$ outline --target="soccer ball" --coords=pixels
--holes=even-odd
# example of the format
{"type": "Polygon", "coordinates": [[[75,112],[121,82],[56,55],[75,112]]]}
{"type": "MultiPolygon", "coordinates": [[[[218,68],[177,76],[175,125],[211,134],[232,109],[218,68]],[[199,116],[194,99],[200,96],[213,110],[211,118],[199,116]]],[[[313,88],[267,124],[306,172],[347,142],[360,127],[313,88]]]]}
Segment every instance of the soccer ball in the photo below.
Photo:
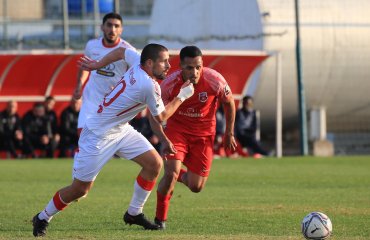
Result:
{"type": "Polygon", "coordinates": [[[332,225],[331,221],[328,216],[323,213],[319,212],[312,212],[305,216],[302,222],[302,232],[303,236],[307,239],[324,239],[329,238],[332,232],[332,225]]]}

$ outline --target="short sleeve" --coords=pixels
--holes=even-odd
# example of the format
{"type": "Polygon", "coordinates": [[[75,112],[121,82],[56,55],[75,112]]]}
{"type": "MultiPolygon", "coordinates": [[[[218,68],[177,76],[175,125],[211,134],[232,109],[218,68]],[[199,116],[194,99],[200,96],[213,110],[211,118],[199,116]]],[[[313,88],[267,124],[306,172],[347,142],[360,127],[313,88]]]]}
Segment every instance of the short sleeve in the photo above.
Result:
{"type": "Polygon", "coordinates": [[[154,81],[149,85],[145,88],[144,89],[145,93],[143,94],[146,96],[145,99],[146,105],[148,106],[149,110],[153,116],[157,116],[158,115],[165,110],[165,107],[161,97],[161,89],[158,83],[154,81]]]}
{"type": "Polygon", "coordinates": [[[227,82],[223,76],[219,73],[216,76],[219,83],[219,90],[218,95],[220,99],[224,102],[226,102],[230,100],[232,96],[232,92],[227,82]]]}
{"type": "Polygon", "coordinates": [[[86,56],[90,58],[92,58],[91,49],[91,41],[92,40],[88,41],[85,47],[84,54],[86,56]]]}
{"type": "Polygon", "coordinates": [[[140,63],[140,55],[137,51],[132,49],[126,48],[125,53],[125,60],[128,64],[130,67],[136,65],[140,63]]]}

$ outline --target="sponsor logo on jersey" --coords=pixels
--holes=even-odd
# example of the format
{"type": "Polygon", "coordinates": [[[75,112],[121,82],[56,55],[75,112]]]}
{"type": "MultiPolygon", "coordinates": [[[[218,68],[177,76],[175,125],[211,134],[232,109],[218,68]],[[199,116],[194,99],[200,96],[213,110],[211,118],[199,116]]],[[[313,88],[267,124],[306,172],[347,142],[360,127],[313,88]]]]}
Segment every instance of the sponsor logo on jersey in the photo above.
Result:
{"type": "Polygon", "coordinates": [[[97,69],[99,70],[96,70],[96,73],[100,75],[102,75],[108,77],[114,77],[115,75],[115,73],[113,72],[108,72],[101,69],[97,69]]]}
{"type": "Polygon", "coordinates": [[[180,115],[181,115],[194,118],[199,118],[204,116],[204,114],[200,112],[200,111],[193,108],[188,108],[186,111],[186,112],[180,110],[178,113],[180,115]]]}
{"type": "Polygon", "coordinates": [[[206,102],[208,98],[207,92],[202,92],[198,94],[199,98],[199,101],[202,102],[206,102]]]}
{"type": "Polygon", "coordinates": [[[115,65],[114,64],[110,64],[100,69],[96,70],[96,72],[97,74],[109,77],[114,77],[115,75],[115,73],[113,72],[115,68],[115,65]]]}

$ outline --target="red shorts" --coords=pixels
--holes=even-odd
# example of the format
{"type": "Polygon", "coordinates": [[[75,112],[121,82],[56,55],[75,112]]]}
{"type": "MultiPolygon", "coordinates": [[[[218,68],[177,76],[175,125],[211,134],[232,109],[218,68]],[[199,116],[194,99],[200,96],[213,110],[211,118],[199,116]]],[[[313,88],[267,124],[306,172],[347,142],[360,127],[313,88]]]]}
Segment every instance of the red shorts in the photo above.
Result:
{"type": "Polygon", "coordinates": [[[203,177],[208,177],[211,168],[213,157],[213,150],[214,136],[197,136],[181,133],[174,131],[166,129],[165,132],[167,136],[175,146],[177,153],[173,155],[167,155],[165,156],[167,160],[179,160],[192,172],[203,177]]]}

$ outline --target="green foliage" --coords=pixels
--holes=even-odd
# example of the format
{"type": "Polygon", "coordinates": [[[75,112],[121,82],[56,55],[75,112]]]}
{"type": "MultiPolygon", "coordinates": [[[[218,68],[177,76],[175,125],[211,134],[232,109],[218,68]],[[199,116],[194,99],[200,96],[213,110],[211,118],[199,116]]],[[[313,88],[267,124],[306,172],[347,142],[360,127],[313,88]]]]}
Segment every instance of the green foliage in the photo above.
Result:
{"type": "MultiPolygon", "coordinates": [[[[304,216],[312,211],[320,211],[326,213],[333,221],[333,235],[331,239],[370,239],[370,157],[337,157],[331,158],[292,157],[280,159],[271,158],[259,159],[223,159],[215,160],[206,186],[201,193],[192,193],[183,184],[177,184],[171,203],[166,232],[144,231],[140,227],[124,225],[122,215],[126,211],[132,195],[134,181],[139,171],[139,166],[128,161],[114,159],[103,168],[87,198],[73,204],[54,218],[49,227],[46,239],[217,239],[303,239],[300,230],[300,223],[304,216]]],[[[36,213],[42,210],[57,190],[71,183],[72,160],[15,160],[0,161],[0,239],[33,239],[31,219],[36,213]]],[[[150,219],[154,219],[156,195],[154,190],[143,210],[150,219]]]]}

